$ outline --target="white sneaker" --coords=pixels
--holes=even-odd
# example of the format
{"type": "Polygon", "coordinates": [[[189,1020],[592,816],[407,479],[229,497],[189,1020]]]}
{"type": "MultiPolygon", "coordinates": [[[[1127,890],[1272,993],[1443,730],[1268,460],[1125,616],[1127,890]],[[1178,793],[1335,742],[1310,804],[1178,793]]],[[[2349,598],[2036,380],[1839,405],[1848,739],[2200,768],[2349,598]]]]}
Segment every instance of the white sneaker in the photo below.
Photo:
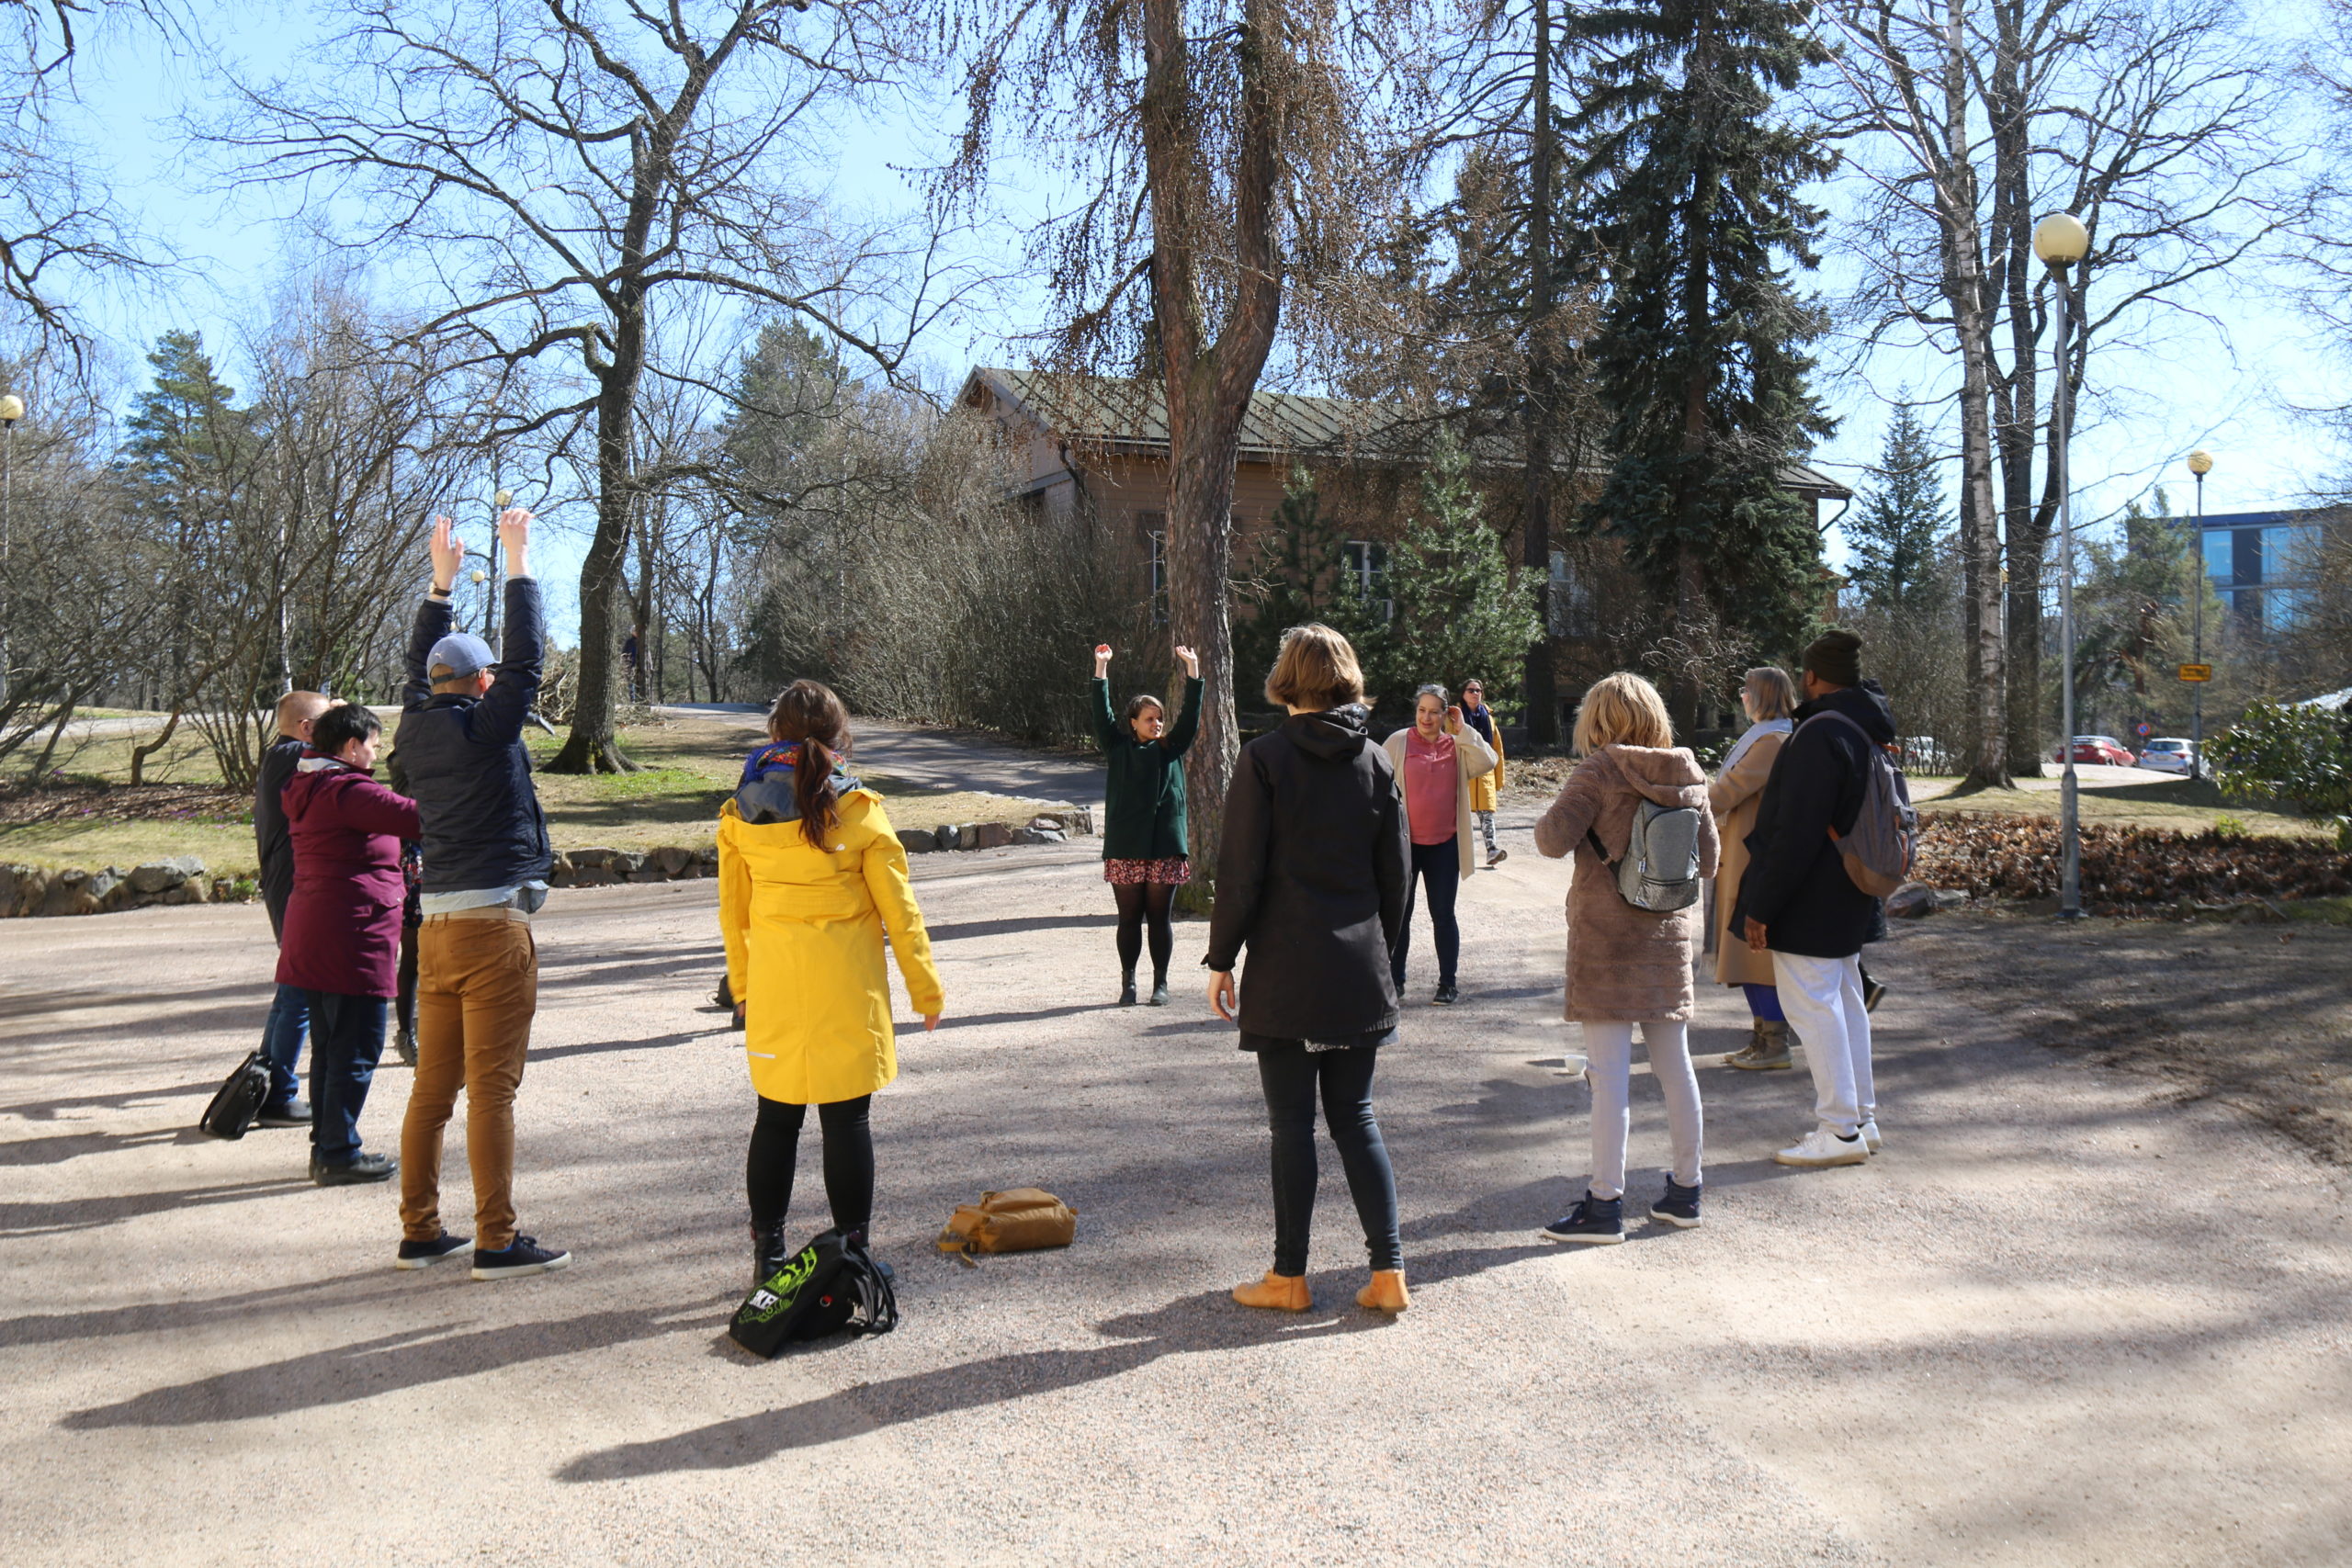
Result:
{"type": "Polygon", "coordinates": [[[1878,1125],[1873,1118],[1862,1122],[1859,1130],[1859,1134],[1870,1153],[1874,1155],[1882,1150],[1883,1141],[1878,1125]]]}
{"type": "Polygon", "coordinates": [[[1860,1134],[1841,1137],[1826,1126],[1817,1126],[1794,1145],[1778,1151],[1774,1156],[1776,1163],[1799,1168],[1821,1168],[1864,1164],[1869,1158],[1869,1148],[1860,1134]]]}

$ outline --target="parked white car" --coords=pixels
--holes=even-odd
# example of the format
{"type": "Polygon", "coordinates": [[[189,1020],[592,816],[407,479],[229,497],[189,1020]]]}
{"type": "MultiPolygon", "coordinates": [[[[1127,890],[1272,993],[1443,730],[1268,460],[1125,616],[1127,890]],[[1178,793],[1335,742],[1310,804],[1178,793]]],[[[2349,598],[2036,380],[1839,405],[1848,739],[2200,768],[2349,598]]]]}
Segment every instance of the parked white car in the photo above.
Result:
{"type": "Polygon", "coordinates": [[[2191,739],[2181,738],[2153,738],[2145,741],[2138,759],[2138,766],[2147,769],[2187,775],[2194,771],[2195,749],[2191,739]]]}

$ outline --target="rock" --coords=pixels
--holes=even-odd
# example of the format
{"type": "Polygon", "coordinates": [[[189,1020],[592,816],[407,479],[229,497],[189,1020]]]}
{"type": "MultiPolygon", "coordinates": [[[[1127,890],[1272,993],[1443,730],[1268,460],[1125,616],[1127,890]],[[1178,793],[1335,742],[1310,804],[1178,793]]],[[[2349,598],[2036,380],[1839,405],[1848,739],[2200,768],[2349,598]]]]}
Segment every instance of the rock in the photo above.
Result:
{"type": "Polygon", "coordinates": [[[118,867],[109,866],[91,875],[85,886],[85,894],[103,903],[115,894],[119,888],[128,888],[130,885],[125,874],[118,867]]]}
{"type": "Polygon", "coordinates": [[[43,916],[57,917],[95,913],[100,908],[97,900],[85,891],[90,878],[88,872],[69,869],[58,873],[51,882],[39,911],[43,916]]]}
{"type": "Polygon", "coordinates": [[[2283,908],[2271,899],[2258,897],[2240,906],[2231,917],[2232,922],[2244,924],[2285,922],[2290,919],[2283,908]]]}
{"type": "Polygon", "coordinates": [[[42,869],[30,866],[16,867],[17,898],[15,908],[8,912],[20,915],[32,915],[40,908],[52,880],[51,874],[42,869]]]}
{"type": "Polygon", "coordinates": [[[1012,842],[1021,845],[1033,845],[1067,842],[1067,836],[1059,828],[1030,826],[1016,829],[1012,834],[1012,842]]]}
{"type": "Polygon", "coordinates": [[[955,826],[943,824],[936,826],[933,831],[936,848],[941,851],[953,851],[963,847],[959,842],[958,830],[955,826]]]}
{"type": "Polygon", "coordinates": [[[1934,913],[1939,907],[1935,890],[1924,884],[1915,882],[1905,884],[1884,900],[1885,914],[1892,919],[1920,919],[1934,913]]]}
{"type": "Polygon", "coordinates": [[[166,890],[153,898],[158,905],[175,906],[202,902],[202,883],[182,885],[166,890]]]}
{"type": "Polygon", "coordinates": [[[129,874],[129,883],[136,892],[145,895],[160,894],[179,886],[187,880],[187,874],[178,866],[169,862],[145,863],[134,868],[129,874]]]}
{"type": "Polygon", "coordinates": [[[923,829],[898,829],[897,836],[903,848],[910,853],[926,853],[935,852],[939,847],[934,832],[923,829]]]}
{"type": "Polygon", "coordinates": [[[630,852],[610,852],[607,863],[614,872],[627,877],[643,868],[646,859],[645,854],[630,852]]]}
{"type": "Polygon", "coordinates": [[[20,873],[28,869],[10,863],[0,863],[0,917],[10,917],[16,915],[20,896],[20,873]]]}
{"type": "Polygon", "coordinates": [[[1958,908],[1969,902],[1970,895],[1966,890],[1951,890],[1939,889],[1934,892],[1934,907],[1939,912],[1958,908]]]}
{"type": "Polygon", "coordinates": [[[616,852],[608,848],[591,847],[579,849],[568,852],[571,862],[577,868],[598,868],[609,866],[613,863],[616,852]]]}
{"type": "Polygon", "coordinates": [[[572,861],[568,853],[557,851],[552,857],[549,876],[551,883],[555,878],[571,875],[574,868],[572,861]]]}
{"type": "Polygon", "coordinates": [[[1012,841],[1011,825],[1000,822],[989,822],[977,825],[977,847],[983,850],[1008,847],[1012,841]]]}
{"type": "Polygon", "coordinates": [[[1067,814],[1065,827],[1073,836],[1092,836],[1096,831],[1091,807],[1080,807],[1067,814]]]}
{"type": "Polygon", "coordinates": [[[648,864],[627,874],[627,880],[632,883],[655,883],[666,881],[668,876],[656,865],[648,864]]]}
{"type": "Polygon", "coordinates": [[[650,852],[647,857],[650,864],[657,865],[665,877],[674,877],[685,869],[693,858],[693,851],[681,847],[664,847],[650,852]]]}

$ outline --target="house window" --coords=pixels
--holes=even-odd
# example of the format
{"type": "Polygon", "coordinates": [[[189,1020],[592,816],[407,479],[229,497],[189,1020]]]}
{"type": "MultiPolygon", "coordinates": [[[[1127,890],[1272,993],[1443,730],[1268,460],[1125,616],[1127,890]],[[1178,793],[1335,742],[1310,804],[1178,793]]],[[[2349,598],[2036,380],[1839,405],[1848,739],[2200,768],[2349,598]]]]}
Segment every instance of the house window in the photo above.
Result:
{"type": "Polygon", "coordinates": [[[1357,594],[1363,599],[1377,607],[1384,621],[1394,616],[1393,600],[1385,595],[1385,547],[1378,542],[1349,539],[1343,547],[1343,568],[1357,594]]]}
{"type": "Polygon", "coordinates": [[[2234,581],[2234,547],[2233,535],[2229,530],[2214,529],[2206,532],[2202,542],[2204,571],[2219,584],[2226,586],[2234,581]]]}
{"type": "Polygon", "coordinates": [[[1555,637],[1588,637],[1597,634],[1590,585],[1571,566],[1565,552],[1556,550],[1551,552],[1545,622],[1548,634],[1555,637]]]}

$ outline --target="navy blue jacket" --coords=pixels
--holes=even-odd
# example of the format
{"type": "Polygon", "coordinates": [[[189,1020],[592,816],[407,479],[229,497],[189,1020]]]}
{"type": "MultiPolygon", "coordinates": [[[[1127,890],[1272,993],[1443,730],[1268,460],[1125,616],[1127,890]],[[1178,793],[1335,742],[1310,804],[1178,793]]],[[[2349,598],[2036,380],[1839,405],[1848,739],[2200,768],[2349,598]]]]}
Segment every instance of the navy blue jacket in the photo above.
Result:
{"type": "Polygon", "coordinates": [[[1746,840],[1751,858],[1741,882],[1732,931],[1743,939],[1747,917],[1764,922],[1770,949],[1803,956],[1838,958],[1853,955],[1883,930],[1881,902],[1855,886],[1827,833],[1849,834],[1860,812],[1869,744],[1885,745],[1896,738],[1890,704],[1876,691],[1855,687],[1838,689],[1800,705],[1792,716],[1797,728],[1781,749],[1759,800],[1755,827],[1746,840]],[[1825,711],[1842,714],[1855,723],[1806,722],[1825,711]]]}
{"type": "Polygon", "coordinates": [[[282,936],[285,911],[295,879],[294,852],[281,794],[305,751],[305,743],[299,739],[280,737],[265,751],[257,773],[253,818],[260,872],[260,889],[275,934],[282,936]]]}
{"type": "Polygon", "coordinates": [[[394,740],[402,773],[418,807],[423,834],[424,895],[500,888],[547,878],[553,858],[546,823],[533,784],[522,731],[541,682],[544,647],[541,596],[536,580],[519,577],[505,583],[505,630],[494,682],[483,698],[433,693],[426,668],[431,648],[452,628],[453,614],[447,603],[428,598],[419,609],[407,657],[403,710],[394,740]]]}

